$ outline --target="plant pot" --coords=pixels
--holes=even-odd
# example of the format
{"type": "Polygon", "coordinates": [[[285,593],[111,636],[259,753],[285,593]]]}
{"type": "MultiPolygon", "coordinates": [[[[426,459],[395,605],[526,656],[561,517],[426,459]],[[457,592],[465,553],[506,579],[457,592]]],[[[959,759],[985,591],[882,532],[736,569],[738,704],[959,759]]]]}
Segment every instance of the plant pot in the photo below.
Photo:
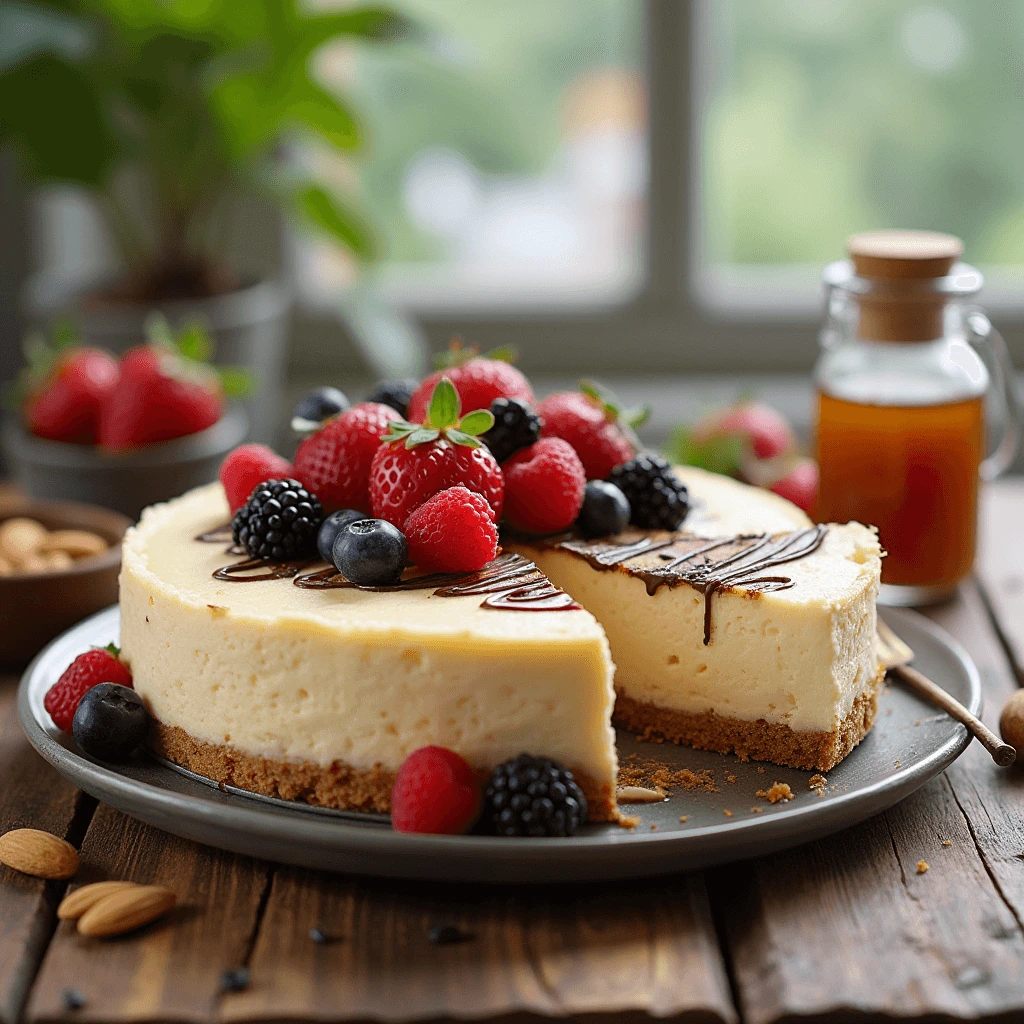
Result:
{"type": "Polygon", "coordinates": [[[34,318],[49,318],[62,309],[71,309],[84,341],[120,353],[143,341],[146,319],[155,312],[161,312],[175,329],[189,320],[199,320],[207,327],[214,343],[214,363],[242,367],[252,376],[254,387],[251,395],[242,402],[248,414],[251,439],[274,445],[285,420],[283,392],[286,371],[287,339],[292,297],[290,290],[280,281],[268,280],[220,296],[134,304],[96,303],[83,296],[71,303],[44,298],[43,289],[37,289],[30,301],[34,318]]]}
{"type": "Polygon", "coordinates": [[[17,418],[9,418],[3,423],[2,438],[6,458],[15,478],[32,498],[68,500],[90,503],[121,512],[135,520],[145,506],[172,498],[193,487],[216,480],[220,464],[226,454],[246,437],[248,421],[245,411],[237,406],[230,406],[221,420],[205,431],[170,441],[149,445],[121,454],[110,454],[96,448],[42,439],[28,433],[17,418]]]}

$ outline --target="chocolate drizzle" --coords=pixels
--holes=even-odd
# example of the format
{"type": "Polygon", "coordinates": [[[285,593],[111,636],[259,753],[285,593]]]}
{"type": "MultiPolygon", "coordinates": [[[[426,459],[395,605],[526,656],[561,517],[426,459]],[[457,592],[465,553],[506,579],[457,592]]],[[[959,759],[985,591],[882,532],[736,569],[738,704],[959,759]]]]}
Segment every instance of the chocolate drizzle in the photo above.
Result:
{"type": "Polygon", "coordinates": [[[295,577],[311,563],[307,561],[295,563],[280,563],[257,559],[247,559],[247,560],[220,568],[213,572],[213,576],[216,580],[240,583],[288,579],[295,577]]]}
{"type": "Polygon", "coordinates": [[[704,645],[710,644],[712,598],[715,593],[735,587],[756,593],[774,592],[791,588],[794,584],[789,576],[764,574],[777,566],[806,557],[821,545],[828,528],[818,526],[779,535],[754,534],[712,539],[697,537],[691,534],[650,534],[618,541],[562,541],[557,547],[583,558],[594,568],[604,570],[618,569],[642,580],[652,597],[661,586],[689,585],[704,595],[704,645]],[[649,564],[645,557],[655,553],[658,560],[649,564]],[[646,559],[636,566],[624,564],[637,559],[646,559]]]}
{"type": "Polygon", "coordinates": [[[203,543],[233,543],[232,527],[229,522],[206,532],[197,535],[193,540],[203,543]]]}

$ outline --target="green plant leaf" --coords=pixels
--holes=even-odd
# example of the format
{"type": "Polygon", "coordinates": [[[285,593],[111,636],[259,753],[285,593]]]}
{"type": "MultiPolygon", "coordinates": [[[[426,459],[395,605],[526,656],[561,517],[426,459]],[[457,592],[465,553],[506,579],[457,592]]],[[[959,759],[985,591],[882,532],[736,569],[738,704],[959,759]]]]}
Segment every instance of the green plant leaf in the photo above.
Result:
{"type": "Polygon", "coordinates": [[[476,436],[485,433],[493,427],[495,421],[492,413],[488,410],[482,409],[468,413],[458,424],[458,429],[463,433],[476,436]]]}
{"type": "Polygon", "coordinates": [[[497,347],[487,352],[484,357],[493,360],[505,362],[512,364],[518,360],[519,354],[515,346],[511,345],[497,347]]]}
{"type": "Polygon", "coordinates": [[[302,214],[315,226],[325,231],[362,258],[373,259],[376,255],[376,246],[367,226],[349,209],[318,185],[308,185],[300,189],[296,197],[297,205],[302,214]]]}
{"type": "Polygon", "coordinates": [[[720,435],[696,442],[689,427],[681,426],[675,430],[664,449],[665,457],[675,463],[694,466],[708,471],[730,476],[737,476],[740,469],[744,448],[744,441],[741,437],[720,435]]]}
{"type": "Polygon", "coordinates": [[[207,362],[211,359],[213,352],[213,344],[205,325],[198,321],[192,321],[182,326],[176,338],[176,345],[180,353],[187,358],[200,362],[207,362]]]}
{"type": "Polygon", "coordinates": [[[438,430],[425,427],[419,427],[409,433],[405,440],[405,448],[411,449],[421,444],[431,442],[437,440],[440,435],[438,430]]]}
{"type": "Polygon", "coordinates": [[[482,446],[480,441],[475,437],[460,430],[453,428],[449,428],[444,433],[446,438],[451,442],[458,445],[473,448],[477,448],[482,446]]]}
{"type": "Polygon", "coordinates": [[[440,430],[453,426],[458,423],[461,403],[458,393],[449,378],[441,377],[434,389],[429,404],[426,424],[440,430]]]}
{"type": "Polygon", "coordinates": [[[651,408],[647,405],[638,408],[623,410],[620,414],[620,419],[630,427],[635,429],[647,422],[651,414],[651,408]]]}
{"type": "Polygon", "coordinates": [[[388,432],[381,436],[381,441],[388,443],[402,440],[419,427],[405,421],[399,420],[390,422],[388,432]]]}
{"type": "Polygon", "coordinates": [[[248,397],[255,389],[255,382],[251,373],[241,367],[218,367],[217,370],[223,392],[227,397],[238,398],[248,397]]]}
{"type": "Polygon", "coordinates": [[[311,50],[339,36],[355,36],[374,41],[390,41],[412,35],[416,24],[409,18],[390,7],[382,5],[370,5],[359,7],[354,7],[340,12],[303,18],[300,38],[302,47],[311,50]]]}

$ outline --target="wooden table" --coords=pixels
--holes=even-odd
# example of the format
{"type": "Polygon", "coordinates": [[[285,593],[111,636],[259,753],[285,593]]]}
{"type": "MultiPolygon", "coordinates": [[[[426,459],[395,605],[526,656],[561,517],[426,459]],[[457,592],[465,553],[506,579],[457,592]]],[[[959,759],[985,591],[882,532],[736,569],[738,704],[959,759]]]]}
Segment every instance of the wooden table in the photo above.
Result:
{"type": "MultiPolygon", "coordinates": [[[[1024,1019],[1024,771],[997,769],[976,743],[948,771],[898,807],[837,836],[785,853],[704,872],[646,881],[547,889],[428,885],[333,876],[265,863],[196,846],[134,821],[75,790],[39,759],[21,736],[14,713],[15,675],[0,677],[0,830],[29,824],[65,836],[82,849],[81,882],[111,877],[168,883],[182,903],[168,918],[132,936],[110,941],[84,939],[53,913],[65,883],[43,883],[0,867],[0,1020],[14,1021],[406,1020],[613,1013],[759,1024],[799,1016],[823,1021],[844,1010],[871,1017],[1024,1019]],[[473,939],[447,947],[427,941],[431,926],[458,923],[473,939]],[[223,970],[248,965],[251,982],[244,992],[221,992],[223,970]],[[71,987],[86,997],[83,1008],[67,1010],[61,994],[71,987]],[[308,933],[320,928],[331,940],[318,945],[308,933]]],[[[979,574],[950,602],[927,612],[970,650],[982,673],[990,725],[1024,670],[1024,480],[995,485],[985,496],[979,574]]]]}

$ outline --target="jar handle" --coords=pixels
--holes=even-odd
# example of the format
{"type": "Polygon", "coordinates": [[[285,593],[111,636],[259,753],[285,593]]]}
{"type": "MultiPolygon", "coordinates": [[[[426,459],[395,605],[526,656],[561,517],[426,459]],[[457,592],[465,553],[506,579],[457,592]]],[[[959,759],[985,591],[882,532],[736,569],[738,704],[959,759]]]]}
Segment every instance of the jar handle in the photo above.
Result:
{"type": "Polygon", "coordinates": [[[980,465],[980,477],[986,481],[994,480],[1012,466],[1019,446],[1021,427],[1021,409],[1016,392],[1013,367],[1005,341],[991,323],[987,315],[979,307],[969,307],[964,318],[969,343],[977,349],[989,366],[997,390],[1000,394],[1003,406],[1004,420],[1002,435],[993,452],[980,465]],[[990,357],[985,360],[986,348],[990,357]]]}

